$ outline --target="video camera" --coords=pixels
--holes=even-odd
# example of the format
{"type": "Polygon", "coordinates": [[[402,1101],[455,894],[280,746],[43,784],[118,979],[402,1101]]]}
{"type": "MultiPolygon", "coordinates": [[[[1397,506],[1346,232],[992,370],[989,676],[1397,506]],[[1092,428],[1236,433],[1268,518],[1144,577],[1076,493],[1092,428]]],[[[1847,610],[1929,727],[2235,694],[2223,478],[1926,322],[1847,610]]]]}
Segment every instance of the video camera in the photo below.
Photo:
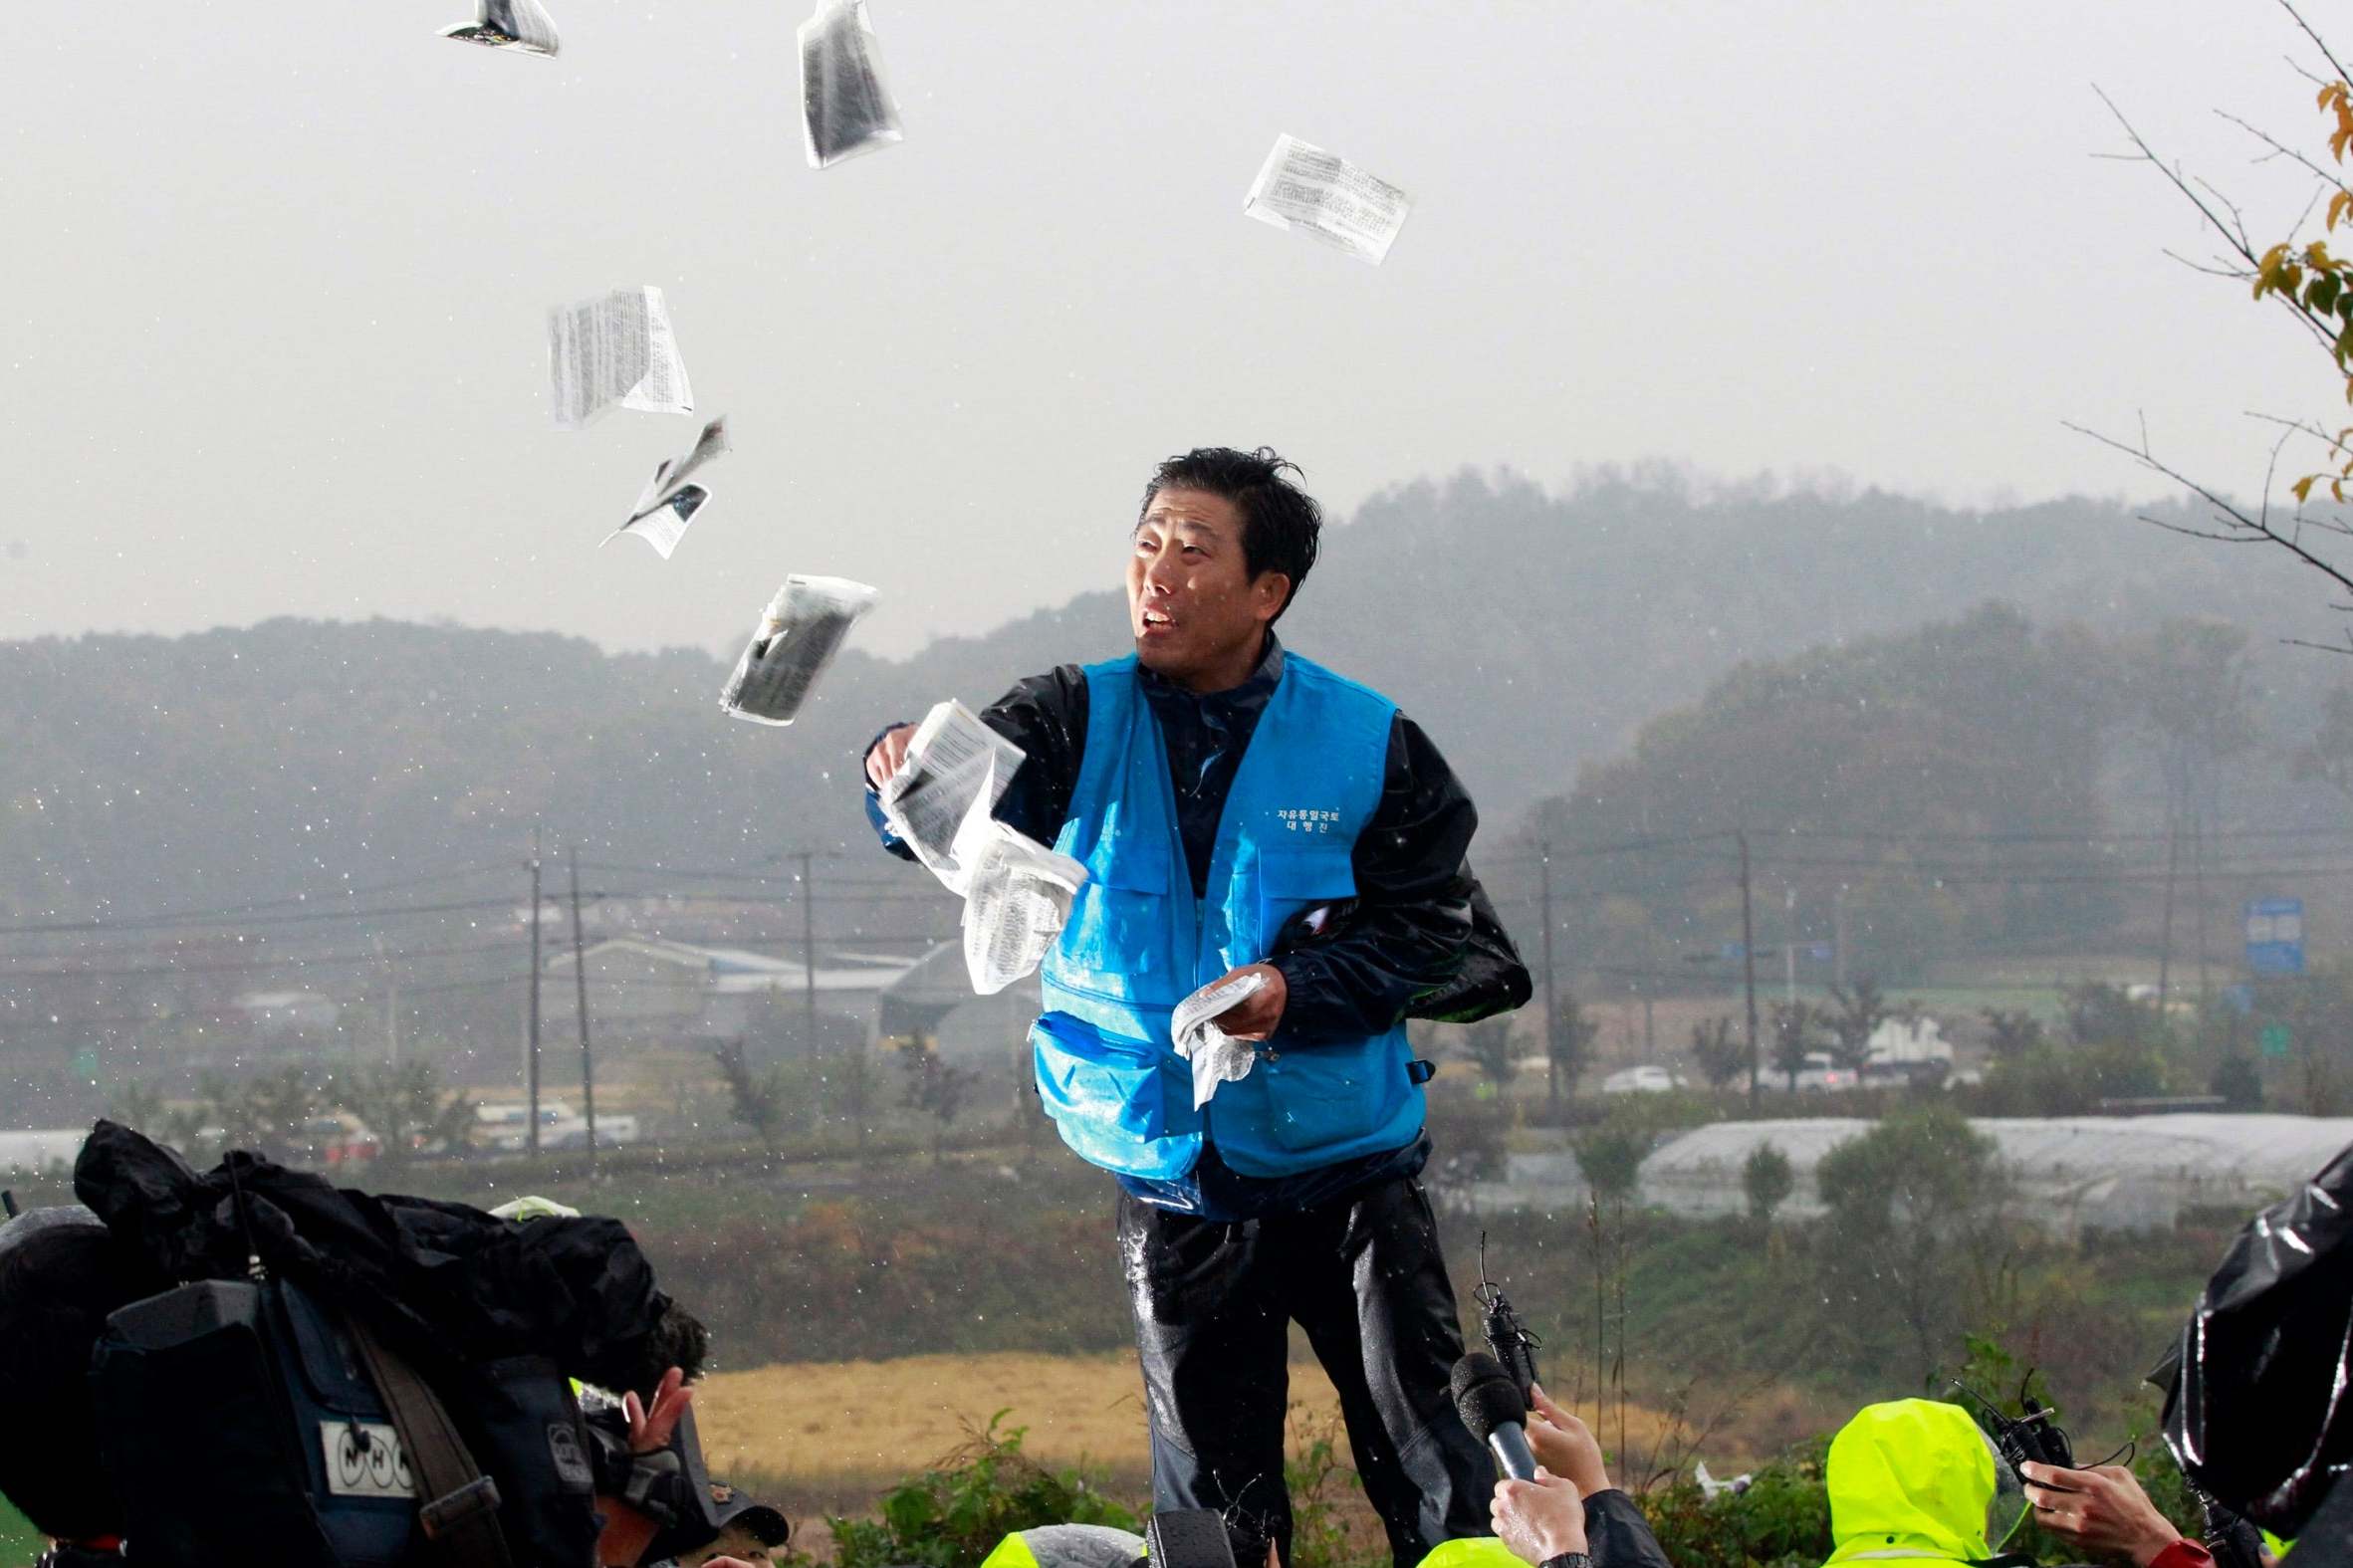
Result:
{"type": "Polygon", "coordinates": [[[2030,1369],[2020,1389],[2019,1402],[2023,1415],[2012,1418],[1995,1402],[1959,1381],[1951,1382],[1952,1390],[1967,1396],[1979,1409],[1981,1422],[2000,1456],[2015,1473],[2025,1461],[2072,1469],[2077,1467],[2068,1436],[2055,1422],[2056,1410],[2043,1404],[2030,1392],[2033,1374],[2030,1369]]]}
{"type": "MultiPolygon", "coordinates": [[[[1950,1387],[1976,1403],[1989,1438],[2011,1473],[2022,1478],[2021,1465],[2027,1461],[2065,1469],[2084,1468],[2076,1462],[2069,1437],[2056,1423],[2056,1410],[2043,1404],[2030,1392],[2033,1374],[2029,1371],[2019,1393],[2020,1416],[2012,1417],[1981,1393],[1955,1380],[1950,1387]]],[[[2250,1524],[2185,1478],[2190,1490],[2202,1505],[2204,1524],[2201,1537],[2219,1568],[2260,1568],[2260,1537],[2250,1524]]],[[[2129,1444],[2120,1453],[2128,1463],[2135,1445],[2129,1444]]]]}
{"type": "Polygon", "coordinates": [[[685,1418],[663,1452],[632,1454],[624,1415],[586,1420],[575,1378],[641,1389],[648,1365],[698,1366],[702,1328],[652,1285],[650,1269],[619,1223],[586,1216],[520,1220],[425,1200],[360,1193],[236,1152],[206,1175],[132,1130],[101,1120],[77,1162],[76,1187],[89,1203],[0,1221],[0,1245],[56,1225],[110,1232],[146,1278],[189,1281],[114,1307],[95,1336],[59,1348],[87,1364],[101,1464],[139,1562],[158,1568],[497,1568],[505,1563],[592,1562],[602,1527],[596,1498],[617,1495],[654,1520],[663,1555],[698,1550],[726,1529],[773,1546],[785,1540],[783,1516],[710,1481],[685,1418]]]}

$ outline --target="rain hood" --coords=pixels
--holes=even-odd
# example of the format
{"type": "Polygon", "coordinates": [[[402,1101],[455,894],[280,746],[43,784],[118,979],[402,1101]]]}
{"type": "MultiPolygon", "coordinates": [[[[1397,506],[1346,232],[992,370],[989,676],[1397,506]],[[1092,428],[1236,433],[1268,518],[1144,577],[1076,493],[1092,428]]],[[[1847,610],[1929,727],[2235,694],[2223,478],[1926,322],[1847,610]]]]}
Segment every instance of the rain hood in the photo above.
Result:
{"type": "Polygon", "coordinates": [[[1986,1537],[1987,1514],[1998,1490],[1994,1456],[1973,1419],[1958,1406],[1916,1398],[1865,1407],[1841,1430],[1829,1448],[1825,1473],[1834,1544],[1830,1565],[1861,1561],[1981,1561],[1991,1556],[1986,1537]]]}

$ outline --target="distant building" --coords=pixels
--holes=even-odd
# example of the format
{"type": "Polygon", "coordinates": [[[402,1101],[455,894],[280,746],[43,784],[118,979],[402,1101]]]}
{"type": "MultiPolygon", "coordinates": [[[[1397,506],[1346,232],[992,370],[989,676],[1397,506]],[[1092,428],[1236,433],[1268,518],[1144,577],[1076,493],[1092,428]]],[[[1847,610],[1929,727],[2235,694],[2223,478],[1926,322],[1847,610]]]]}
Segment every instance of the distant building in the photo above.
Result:
{"type": "MultiPolygon", "coordinates": [[[[820,1048],[867,1041],[877,1037],[881,997],[912,965],[905,959],[855,954],[821,955],[813,977],[800,959],[730,948],[698,946],[655,937],[624,935],[593,942],[585,949],[591,1030],[610,1043],[767,1040],[786,1050],[800,1045],[807,1028],[808,997],[815,992],[820,1048]]],[[[543,1036],[560,1040],[575,1028],[574,956],[561,948],[548,961],[542,996],[543,1036]]]]}
{"type": "Polygon", "coordinates": [[[1942,1034],[1937,1018],[1925,1015],[1899,1016],[1885,1018],[1870,1035],[1868,1061],[1872,1064],[1920,1064],[1940,1062],[1949,1067],[1954,1059],[1954,1047],[1942,1034]]]}
{"type": "Polygon", "coordinates": [[[343,1006],[327,996],[311,991],[292,990],[248,993],[235,998],[231,1005],[235,1015],[243,1019],[259,1037],[267,1038],[329,1032],[339,1027],[343,1006]]]}
{"type": "Polygon", "coordinates": [[[12,1171],[33,1174],[51,1174],[70,1169],[78,1158],[90,1130],[86,1127],[57,1129],[0,1131],[0,1172],[12,1171]]]}
{"type": "Polygon", "coordinates": [[[978,1073],[984,1102],[994,1104],[1002,1096],[1025,1114],[1037,1114],[1029,1030],[1044,1008],[1039,980],[1036,973],[991,996],[979,996],[973,991],[961,941],[934,946],[886,990],[880,1004],[879,1030],[885,1038],[928,1035],[943,1059],[978,1073]]]}

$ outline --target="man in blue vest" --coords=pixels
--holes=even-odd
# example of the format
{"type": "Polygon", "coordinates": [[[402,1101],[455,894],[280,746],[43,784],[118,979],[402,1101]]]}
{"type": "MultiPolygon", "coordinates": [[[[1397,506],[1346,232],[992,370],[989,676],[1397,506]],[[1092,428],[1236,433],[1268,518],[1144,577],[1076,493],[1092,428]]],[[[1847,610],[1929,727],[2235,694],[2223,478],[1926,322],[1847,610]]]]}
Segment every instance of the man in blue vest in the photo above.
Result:
{"type": "MultiPolygon", "coordinates": [[[[1429,1156],[1421,1082],[1401,1025],[1409,1008],[1455,981],[1474,929],[1466,852],[1477,822],[1475,806],[1423,732],[1379,695],[1285,650],[1272,630],[1316,560],[1321,513],[1275,452],[1203,448],[1160,464],[1133,532],[1126,581],[1134,655],[1024,680],[982,717],[1027,754],[997,816],[1085,864],[1089,875],[1041,974],[1046,1011],[1033,1029],[1038,1093],[1066,1144],[1120,1181],[1118,1232],[1146,1386],[1157,1508],[1216,1507],[1290,1551],[1291,1515],[1283,1479],[1289,1322],[1298,1321],[1339,1394],[1359,1472],[1402,1566],[1449,1538],[1485,1533],[1493,1470],[1448,1400],[1448,1372],[1463,1351],[1456,1306],[1420,1174],[1429,1156]],[[1248,975],[1262,986],[1218,1020],[1229,1036],[1256,1043],[1249,1071],[1195,1110],[1190,1069],[1171,1044],[1171,1009],[1200,986],[1248,975]]],[[[864,759],[869,786],[896,771],[913,731],[902,724],[877,737],[864,759]]]]}

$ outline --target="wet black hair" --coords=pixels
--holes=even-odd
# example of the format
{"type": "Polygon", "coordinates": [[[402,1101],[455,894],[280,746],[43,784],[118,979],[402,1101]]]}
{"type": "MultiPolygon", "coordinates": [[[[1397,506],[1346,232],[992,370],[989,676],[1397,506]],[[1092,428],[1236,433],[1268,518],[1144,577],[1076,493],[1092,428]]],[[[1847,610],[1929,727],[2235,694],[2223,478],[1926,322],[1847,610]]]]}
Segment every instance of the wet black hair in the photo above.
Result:
{"type": "Polygon", "coordinates": [[[1246,566],[1253,579],[1269,570],[1283,572],[1290,580],[1290,590],[1275,619],[1286,610],[1317,559],[1322,516],[1317,503],[1286,475],[1304,477],[1301,468],[1266,446],[1250,452],[1227,447],[1201,447],[1162,461],[1146,487],[1138,516],[1149,510],[1155,497],[1165,489],[1193,490],[1222,497],[1235,505],[1243,520],[1243,547],[1246,566]]]}
{"type": "Polygon", "coordinates": [[[88,1370],[109,1313],[172,1285],[103,1228],[57,1227],[0,1250],[0,1409],[11,1413],[0,1425],[0,1490],[40,1531],[55,1538],[85,1540],[120,1533],[124,1514],[103,1469],[88,1370]]]}

